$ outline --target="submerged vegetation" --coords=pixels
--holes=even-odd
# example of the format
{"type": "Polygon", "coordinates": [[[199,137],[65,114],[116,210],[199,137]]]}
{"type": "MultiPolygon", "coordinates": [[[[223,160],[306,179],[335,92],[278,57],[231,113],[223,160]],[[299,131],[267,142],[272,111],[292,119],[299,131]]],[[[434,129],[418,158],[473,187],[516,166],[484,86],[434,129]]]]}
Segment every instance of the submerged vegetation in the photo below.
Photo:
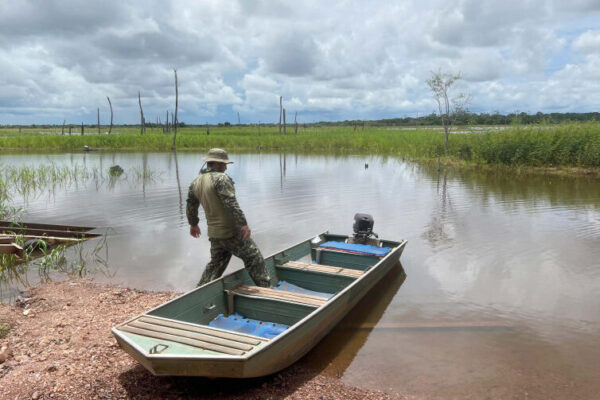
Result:
{"type": "Polygon", "coordinates": [[[117,181],[128,182],[151,182],[159,178],[159,173],[149,168],[132,167],[127,173],[122,172],[117,176],[111,173],[109,169],[105,170],[96,167],[92,168],[80,164],[66,165],[58,165],[50,163],[33,166],[28,165],[20,166],[9,166],[0,164],[0,219],[15,219],[8,216],[15,214],[15,210],[8,206],[9,200],[15,195],[20,195],[25,199],[44,193],[51,193],[58,188],[75,187],[92,182],[98,187],[106,182],[112,188],[117,181]]]}
{"type": "MultiPolygon", "coordinates": [[[[287,135],[279,134],[277,126],[248,125],[213,127],[207,132],[206,127],[187,127],[179,129],[177,139],[177,151],[204,151],[211,147],[221,147],[231,151],[272,151],[330,153],[349,153],[387,155],[425,160],[441,158],[474,163],[548,167],[559,166],[582,167],[600,167],[600,122],[590,121],[558,124],[514,125],[500,129],[492,127],[470,127],[456,128],[450,136],[448,151],[444,150],[444,131],[434,128],[365,127],[357,126],[322,127],[314,125],[299,127],[297,134],[290,128],[287,135]]],[[[172,144],[172,136],[163,134],[159,129],[151,130],[141,136],[137,127],[117,128],[113,134],[94,134],[79,136],[25,132],[0,133],[0,148],[18,150],[28,149],[66,151],[81,151],[84,145],[109,150],[170,151],[172,144]]],[[[56,174],[67,178],[78,171],[49,171],[49,179],[56,174]]],[[[3,190],[0,182],[0,196],[3,190]]]]}
{"type": "Polygon", "coordinates": [[[118,182],[147,182],[156,179],[159,174],[147,168],[133,168],[121,177],[110,176],[108,169],[104,171],[97,168],[89,168],[83,165],[75,164],[71,166],[58,166],[54,164],[43,164],[36,166],[1,166],[0,171],[0,220],[9,220],[14,229],[10,229],[12,234],[7,236],[16,244],[23,248],[23,256],[19,258],[14,254],[0,254],[0,297],[2,293],[2,285],[16,282],[27,285],[27,273],[34,267],[42,281],[47,280],[55,273],[77,276],[84,276],[91,267],[100,267],[105,271],[107,267],[106,256],[101,256],[101,250],[106,249],[106,236],[89,244],[84,241],[72,241],[51,245],[41,237],[35,245],[27,245],[25,238],[20,231],[21,223],[24,212],[22,208],[11,205],[14,196],[22,196],[25,202],[29,198],[61,188],[93,183],[97,186],[106,182],[110,188],[118,182]]]}
{"type": "Polygon", "coordinates": [[[39,246],[26,246],[24,235],[15,235],[14,242],[24,248],[23,258],[19,258],[13,254],[0,254],[0,299],[2,294],[2,284],[19,283],[25,287],[28,283],[28,271],[37,271],[39,280],[43,282],[50,280],[54,274],[82,277],[86,275],[91,269],[104,271],[108,271],[108,250],[105,234],[101,239],[91,242],[83,241],[72,241],[62,244],[51,245],[44,240],[38,240],[39,246]]]}

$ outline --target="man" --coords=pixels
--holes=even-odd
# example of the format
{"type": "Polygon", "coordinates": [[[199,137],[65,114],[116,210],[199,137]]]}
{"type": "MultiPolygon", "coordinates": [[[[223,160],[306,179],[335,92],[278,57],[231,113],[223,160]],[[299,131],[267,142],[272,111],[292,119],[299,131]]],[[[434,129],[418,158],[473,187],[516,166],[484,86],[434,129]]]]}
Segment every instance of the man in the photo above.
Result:
{"type": "Polygon", "coordinates": [[[235,196],[234,182],[225,172],[228,164],[233,163],[224,149],[212,148],[204,159],[207,166],[192,183],[189,189],[186,212],[190,228],[190,235],[197,239],[201,233],[199,226],[198,210],[200,203],[204,210],[208,227],[207,231],[211,246],[211,260],[207,265],[198,285],[199,286],[218,278],[222,275],[231,258],[232,254],[242,259],[246,268],[257,286],[270,287],[270,280],[262,255],[254,242],[250,237],[251,231],[247,223],[243,212],[240,208],[235,196]]]}

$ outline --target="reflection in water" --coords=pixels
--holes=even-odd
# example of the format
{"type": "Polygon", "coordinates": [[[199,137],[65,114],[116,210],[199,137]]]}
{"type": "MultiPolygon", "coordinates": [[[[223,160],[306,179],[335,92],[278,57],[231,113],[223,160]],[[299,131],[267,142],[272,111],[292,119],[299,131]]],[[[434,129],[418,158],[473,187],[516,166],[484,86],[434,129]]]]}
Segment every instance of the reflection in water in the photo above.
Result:
{"type": "Polygon", "coordinates": [[[431,220],[426,231],[423,234],[423,238],[429,241],[433,250],[443,245],[449,245],[452,243],[453,239],[452,233],[453,229],[449,215],[453,214],[452,203],[447,188],[447,172],[445,171],[442,178],[440,180],[440,174],[438,170],[436,182],[437,194],[440,200],[436,206],[432,210],[431,220]]]}
{"type": "Polygon", "coordinates": [[[180,217],[183,219],[184,216],[183,201],[181,186],[179,174],[179,168],[177,156],[177,152],[172,150],[171,154],[174,156],[175,168],[177,185],[178,189],[179,199],[179,203],[180,217]]]}
{"type": "Polygon", "coordinates": [[[304,357],[301,363],[306,366],[326,373],[332,376],[341,376],[353,360],[357,353],[363,346],[372,330],[376,327],[380,319],[406,278],[406,275],[401,264],[397,264],[381,281],[376,284],[373,288],[340,322],[323,340],[304,357]]]}
{"type": "MultiPolygon", "coordinates": [[[[361,211],[374,215],[376,231],[385,238],[410,240],[401,262],[409,277],[403,284],[389,278],[330,335],[302,361],[335,374],[339,371],[346,382],[366,387],[427,397],[522,398],[525,389],[529,398],[581,397],[600,391],[600,374],[597,367],[600,349],[600,183],[595,179],[500,173],[479,170],[455,171],[407,163],[395,158],[312,155],[294,155],[294,162],[288,163],[286,154],[238,154],[227,172],[235,179],[237,199],[245,211],[254,239],[266,256],[325,230],[338,233],[351,233],[353,214],[361,211]],[[364,331],[348,327],[360,319],[364,331]]],[[[115,276],[100,279],[135,288],[185,291],[193,288],[210,256],[208,238],[193,239],[189,235],[183,209],[181,182],[192,182],[201,166],[196,154],[147,153],[90,154],[2,155],[1,165],[55,164],[72,168],[86,157],[87,169],[100,168],[102,156],[129,171],[145,164],[162,174],[160,179],[120,179],[112,188],[84,179],[75,186],[57,187],[53,196],[32,196],[26,204],[20,196],[13,196],[14,206],[26,206],[28,221],[114,227],[107,240],[111,250],[110,266],[115,276]]],[[[241,261],[233,259],[227,272],[243,267],[241,261]]]]}

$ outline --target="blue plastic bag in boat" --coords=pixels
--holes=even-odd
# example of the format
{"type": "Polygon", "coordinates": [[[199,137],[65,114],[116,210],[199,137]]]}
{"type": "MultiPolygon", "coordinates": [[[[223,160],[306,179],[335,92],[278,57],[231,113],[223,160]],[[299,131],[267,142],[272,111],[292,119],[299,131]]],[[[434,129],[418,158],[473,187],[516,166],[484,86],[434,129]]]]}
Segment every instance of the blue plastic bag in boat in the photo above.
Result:
{"type": "Polygon", "coordinates": [[[226,317],[222,314],[219,315],[209,323],[209,326],[232,331],[249,334],[265,338],[270,339],[275,337],[287,329],[289,326],[282,324],[275,323],[246,318],[242,315],[236,312],[226,317]]]}
{"type": "Polygon", "coordinates": [[[340,242],[334,241],[330,241],[324,243],[320,245],[321,248],[330,249],[341,250],[355,253],[359,254],[370,255],[380,257],[384,256],[390,252],[391,248],[387,247],[378,247],[370,245],[359,244],[340,242]]]}
{"type": "Polygon", "coordinates": [[[309,295],[323,297],[329,299],[335,294],[314,291],[303,288],[282,280],[277,285],[274,289],[277,290],[287,291],[296,293],[309,295]]]}

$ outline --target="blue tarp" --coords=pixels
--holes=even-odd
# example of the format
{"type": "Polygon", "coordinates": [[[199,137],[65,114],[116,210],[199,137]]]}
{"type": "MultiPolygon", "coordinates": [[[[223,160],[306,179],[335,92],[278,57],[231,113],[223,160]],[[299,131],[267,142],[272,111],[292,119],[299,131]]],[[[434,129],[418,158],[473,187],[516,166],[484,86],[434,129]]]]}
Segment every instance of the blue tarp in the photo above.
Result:
{"type": "Polygon", "coordinates": [[[330,293],[318,292],[309,290],[292,284],[285,281],[280,281],[274,289],[276,290],[280,290],[292,292],[302,294],[317,296],[322,297],[329,299],[334,295],[330,293]]]}
{"type": "Polygon", "coordinates": [[[386,254],[390,252],[391,248],[387,247],[378,247],[370,245],[347,243],[334,241],[330,241],[324,243],[320,245],[321,248],[332,249],[340,250],[381,257],[385,256],[386,254]]]}
{"type": "Polygon", "coordinates": [[[236,312],[227,317],[222,314],[220,314],[213,320],[209,324],[209,326],[237,332],[249,334],[265,338],[270,339],[275,337],[287,329],[289,326],[282,324],[275,323],[246,318],[242,315],[236,312]]]}

